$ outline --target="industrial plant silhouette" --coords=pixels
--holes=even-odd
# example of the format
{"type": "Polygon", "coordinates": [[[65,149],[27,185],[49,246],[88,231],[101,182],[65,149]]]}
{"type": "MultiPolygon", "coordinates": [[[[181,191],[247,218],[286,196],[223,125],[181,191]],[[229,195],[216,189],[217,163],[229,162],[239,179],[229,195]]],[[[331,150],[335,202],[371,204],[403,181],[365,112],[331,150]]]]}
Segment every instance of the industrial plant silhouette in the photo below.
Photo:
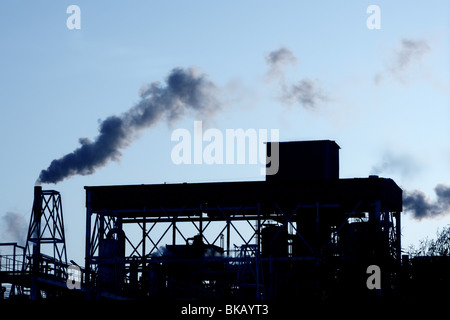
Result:
{"type": "MultiPolygon", "coordinates": [[[[277,174],[266,176],[265,181],[166,184],[150,185],[86,186],[86,215],[85,246],[85,262],[77,264],[67,260],[61,199],[59,192],[35,186],[34,203],[25,247],[12,243],[0,244],[11,249],[10,255],[2,255],[0,279],[3,289],[3,299],[18,300],[56,300],[60,299],[107,300],[233,301],[281,301],[289,299],[304,299],[299,301],[336,301],[344,299],[375,300],[419,298],[423,290],[432,289],[428,271],[441,269],[440,274],[431,273],[442,286],[450,282],[445,270],[449,265],[449,260],[418,259],[414,261],[401,253],[401,234],[402,190],[393,180],[374,176],[363,178],[339,179],[339,147],[333,140],[278,142],[280,167],[277,174]]],[[[268,143],[267,148],[270,153],[275,143],[268,143]]]]}

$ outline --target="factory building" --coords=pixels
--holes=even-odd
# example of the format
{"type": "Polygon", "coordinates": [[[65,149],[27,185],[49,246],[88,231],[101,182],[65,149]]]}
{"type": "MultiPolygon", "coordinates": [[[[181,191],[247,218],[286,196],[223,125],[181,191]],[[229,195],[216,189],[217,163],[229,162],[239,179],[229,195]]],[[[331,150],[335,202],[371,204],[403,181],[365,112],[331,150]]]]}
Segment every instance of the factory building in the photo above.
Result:
{"type": "MultiPolygon", "coordinates": [[[[17,281],[3,273],[3,283],[16,281],[16,295],[27,289],[32,298],[38,297],[40,292],[47,290],[49,296],[69,294],[88,299],[142,299],[162,298],[178,300],[233,300],[328,299],[352,297],[390,296],[399,285],[401,268],[400,219],[402,208],[402,191],[393,180],[374,176],[363,178],[339,178],[339,147],[333,140],[267,143],[268,154],[277,147],[279,154],[279,171],[262,181],[102,186],[86,186],[85,264],[74,268],[80,271],[80,289],[67,291],[67,269],[74,265],[67,262],[65,248],[56,250],[54,257],[40,255],[39,246],[48,244],[51,239],[39,236],[37,222],[42,216],[55,230],[52,245],[63,244],[62,211],[46,215],[45,210],[52,210],[52,204],[34,203],[31,223],[21,273],[29,275],[17,281]],[[51,267],[52,276],[43,277],[45,263],[51,267]],[[374,268],[380,271],[374,285],[370,277],[374,268]]],[[[35,198],[42,199],[44,191],[37,188],[35,198]]]]}

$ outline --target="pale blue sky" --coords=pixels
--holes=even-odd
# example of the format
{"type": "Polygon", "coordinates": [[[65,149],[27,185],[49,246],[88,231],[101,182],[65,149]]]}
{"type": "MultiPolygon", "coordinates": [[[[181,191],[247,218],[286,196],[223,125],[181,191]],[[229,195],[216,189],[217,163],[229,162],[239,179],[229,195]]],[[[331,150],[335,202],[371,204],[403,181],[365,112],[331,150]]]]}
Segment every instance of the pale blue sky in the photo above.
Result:
{"type": "MultiPolygon", "coordinates": [[[[0,6],[0,148],[0,216],[12,212],[22,215],[28,223],[34,184],[41,170],[47,168],[51,161],[75,150],[80,136],[95,139],[100,119],[126,111],[139,100],[138,92],[143,84],[164,80],[174,67],[196,67],[218,85],[223,94],[224,108],[209,125],[224,131],[228,128],[279,128],[281,140],[325,139],[335,140],[341,147],[340,159],[341,177],[366,177],[387,158],[401,159],[397,165],[386,168],[379,175],[392,178],[404,189],[421,189],[433,200],[433,189],[438,183],[450,184],[450,5],[447,1],[323,1],[172,1],[115,1],[1,1],[0,6]],[[295,83],[306,78],[315,80],[328,99],[313,111],[298,105],[286,106],[279,101],[279,88],[275,82],[268,82],[266,55],[284,46],[297,57],[297,64],[284,68],[287,83],[295,83]],[[396,73],[387,71],[397,62],[403,39],[424,43],[429,49],[422,55],[414,57],[396,73]],[[368,30],[366,7],[376,3],[381,9],[381,30],[368,30]],[[66,9],[72,3],[81,8],[81,30],[68,30],[66,9]],[[374,76],[383,73],[383,81],[376,85],[374,76]]],[[[62,192],[69,257],[81,262],[84,256],[85,211],[83,185],[94,185],[247,180],[261,179],[258,166],[221,165],[177,166],[171,162],[170,153],[175,143],[170,140],[171,132],[178,127],[192,130],[195,117],[187,116],[170,127],[163,123],[143,132],[140,138],[124,151],[120,162],[113,162],[89,176],[75,176],[56,185],[42,186],[62,192]]],[[[449,214],[439,219],[416,221],[403,214],[403,247],[427,236],[434,237],[437,228],[450,224],[449,214]]]]}

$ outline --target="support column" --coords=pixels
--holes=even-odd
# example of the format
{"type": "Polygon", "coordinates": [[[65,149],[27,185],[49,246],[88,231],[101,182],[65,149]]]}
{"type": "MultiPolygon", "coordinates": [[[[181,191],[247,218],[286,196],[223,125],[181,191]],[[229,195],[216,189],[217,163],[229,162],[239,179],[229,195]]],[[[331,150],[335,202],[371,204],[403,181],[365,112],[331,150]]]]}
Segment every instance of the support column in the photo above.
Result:
{"type": "Polygon", "coordinates": [[[27,242],[27,246],[29,245],[28,241],[32,242],[32,258],[31,273],[30,300],[37,300],[39,296],[39,291],[37,283],[37,277],[39,272],[40,258],[40,241],[41,225],[42,203],[42,186],[35,186],[34,191],[33,213],[32,214],[28,237],[27,242]]]}
{"type": "Polygon", "coordinates": [[[395,212],[393,213],[395,220],[395,225],[396,249],[396,254],[397,254],[396,258],[400,263],[401,259],[401,216],[400,212],[395,212]]]}
{"type": "Polygon", "coordinates": [[[174,217],[172,225],[172,245],[175,245],[176,243],[176,224],[175,217],[174,217]]]}
{"type": "Polygon", "coordinates": [[[258,216],[257,233],[257,248],[259,254],[261,251],[261,212],[260,203],[257,204],[258,210],[258,216]]]}
{"type": "Polygon", "coordinates": [[[200,205],[200,209],[199,226],[200,238],[203,243],[203,214],[202,205],[200,205]]]}
{"type": "Polygon", "coordinates": [[[86,194],[86,221],[85,242],[85,273],[86,271],[85,277],[85,281],[87,284],[90,283],[90,274],[91,252],[90,244],[91,228],[91,218],[92,214],[91,203],[91,191],[87,191],[86,194]]]}
{"type": "Polygon", "coordinates": [[[226,234],[227,240],[227,245],[226,243],[227,249],[227,253],[229,257],[230,255],[230,223],[231,222],[227,221],[226,228],[227,236],[226,234]]]}

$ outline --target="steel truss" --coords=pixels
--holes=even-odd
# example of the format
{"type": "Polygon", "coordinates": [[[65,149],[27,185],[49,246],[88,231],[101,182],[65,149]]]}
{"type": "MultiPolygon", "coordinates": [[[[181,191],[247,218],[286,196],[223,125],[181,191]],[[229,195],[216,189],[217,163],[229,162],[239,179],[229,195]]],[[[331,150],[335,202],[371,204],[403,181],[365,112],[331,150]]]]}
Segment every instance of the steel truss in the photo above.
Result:
{"type": "Polygon", "coordinates": [[[153,296],[162,294],[161,287],[166,295],[179,294],[177,288],[184,287],[184,293],[197,298],[223,296],[225,291],[248,298],[269,299],[278,297],[289,285],[293,279],[299,283],[298,288],[287,290],[292,292],[304,289],[305,278],[313,278],[312,287],[319,292],[329,282],[338,282],[348,278],[356,265],[366,267],[370,264],[379,264],[383,269],[383,287],[387,289],[393,286],[392,275],[396,273],[400,262],[400,212],[391,208],[381,200],[355,200],[350,210],[348,203],[316,201],[265,201],[236,205],[199,203],[175,206],[159,205],[157,200],[150,201],[141,209],[91,207],[91,199],[95,197],[95,190],[86,188],[87,209],[86,220],[86,258],[87,284],[95,294],[119,297],[153,296]],[[222,251],[221,256],[191,257],[166,255],[166,248],[188,245],[197,234],[206,247],[219,247],[222,251]],[[344,244],[352,241],[349,230],[358,229],[362,223],[373,238],[366,250],[372,252],[361,259],[346,249],[344,244]],[[177,273],[171,269],[171,265],[189,268],[193,263],[203,261],[190,273],[201,280],[182,284],[185,278],[177,278],[177,273]],[[285,236],[288,249],[287,254],[265,253],[263,247],[271,246],[285,236]],[[277,232],[264,244],[262,237],[264,228],[271,225],[278,226],[277,232]],[[171,270],[160,280],[155,275],[159,269],[166,266],[171,270]],[[107,242],[115,241],[112,250],[116,254],[106,254],[107,242]],[[153,284],[159,281],[160,285],[158,290],[153,284]],[[107,273],[113,270],[113,278],[107,273]]]}
{"type": "Polygon", "coordinates": [[[54,287],[47,294],[56,287],[65,288],[67,276],[67,257],[61,197],[59,192],[52,190],[44,190],[40,187],[35,187],[33,207],[28,230],[25,248],[25,259],[22,272],[31,276],[30,293],[30,299],[35,300],[41,297],[41,290],[46,284],[50,284],[54,287]]]}

